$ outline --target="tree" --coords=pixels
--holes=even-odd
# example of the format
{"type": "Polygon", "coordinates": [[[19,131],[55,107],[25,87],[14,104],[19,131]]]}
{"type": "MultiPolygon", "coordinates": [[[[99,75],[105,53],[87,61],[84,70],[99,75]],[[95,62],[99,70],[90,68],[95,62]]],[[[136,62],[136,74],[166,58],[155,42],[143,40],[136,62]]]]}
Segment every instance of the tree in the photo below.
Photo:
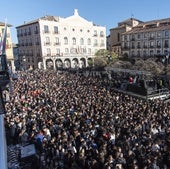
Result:
{"type": "Polygon", "coordinates": [[[99,50],[95,53],[96,58],[97,57],[100,57],[104,59],[105,60],[104,63],[106,60],[106,65],[108,65],[112,63],[116,58],[117,60],[117,56],[118,57],[116,53],[109,51],[105,49],[101,49],[99,50]]]}
{"type": "Polygon", "coordinates": [[[107,61],[105,57],[101,57],[98,56],[94,57],[94,67],[98,67],[99,68],[100,67],[101,68],[106,66],[107,65],[107,61]]]}

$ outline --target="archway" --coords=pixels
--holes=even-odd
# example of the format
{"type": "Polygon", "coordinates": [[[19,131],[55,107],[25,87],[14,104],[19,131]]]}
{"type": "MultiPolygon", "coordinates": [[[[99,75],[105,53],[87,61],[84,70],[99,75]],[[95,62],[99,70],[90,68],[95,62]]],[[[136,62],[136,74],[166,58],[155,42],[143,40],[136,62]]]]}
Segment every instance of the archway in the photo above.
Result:
{"type": "Polygon", "coordinates": [[[54,67],[52,59],[47,59],[46,62],[46,68],[49,69],[54,69],[54,67]]]}
{"type": "Polygon", "coordinates": [[[65,59],[64,62],[64,67],[66,68],[70,68],[71,67],[71,63],[70,59],[65,59]]]}
{"type": "Polygon", "coordinates": [[[81,68],[85,68],[86,66],[86,59],[85,58],[81,58],[80,60],[79,67],[81,68]]]}
{"type": "Polygon", "coordinates": [[[77,58],[74,58],[72,61],[72,68],[78,68],[79,67],[79,63],[77,58]]]}

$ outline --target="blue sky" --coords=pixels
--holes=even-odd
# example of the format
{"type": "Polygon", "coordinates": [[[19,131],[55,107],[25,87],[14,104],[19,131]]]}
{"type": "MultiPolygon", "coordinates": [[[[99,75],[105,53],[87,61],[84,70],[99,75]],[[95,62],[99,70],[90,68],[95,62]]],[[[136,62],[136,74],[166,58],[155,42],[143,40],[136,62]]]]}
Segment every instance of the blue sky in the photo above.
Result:
{"type": "Polygon", "coordinates": [[[109,33],[109,29],[117,26],[117,23],[127,19],[133,16],[133,17],[142,21],[146,21],[153,20],[157,19],[170,18],[170,0],[111,0],[1,0],[0,21],[3,22],[5,21],[5,18],[7,18],[7,22],[13,26],[11,29],[12,39],[13,43],[17,43],[16,28],[17,26],[21,25],[26,21],[30,21],[36,19],[45,15],[51,15],[63,17],[68,17],[73,15],[74,9],[78,9],[79,15],[84,18],[97,24],[103,26],[105,26],[107,31],[107,36],[109,33]]]}

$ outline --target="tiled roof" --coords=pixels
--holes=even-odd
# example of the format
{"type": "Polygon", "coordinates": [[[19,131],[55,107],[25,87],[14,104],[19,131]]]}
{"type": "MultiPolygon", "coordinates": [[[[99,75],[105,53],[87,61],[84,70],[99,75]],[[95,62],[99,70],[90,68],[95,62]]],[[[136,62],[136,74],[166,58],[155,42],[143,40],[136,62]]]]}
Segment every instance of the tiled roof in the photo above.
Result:
{"type": "MultiPolygon", "coordinates": [[[[4,22],[0,22],[0,26],[5,26],[5,23],[4,22]]],[[[11,24],[7,24],[8,28],[9,27],[13,26],[11,24]]]]}
{"type": "Polygon", "coordinates": [[[146,32],[162,31],[163,30],[170,30],[170,18],[166,18],[168,19],[154,20],[143,23],[140,24],[135,27],[131,28],[133,29],[129,31],[122,34],[140,33],[145,32],[146,32]]]}
{"type": "Polygon", "coordinates": [[[21,27],[32,24],[36,23],[40,20],[45,20],[58,22],[59,21],[59,17],[55,16],[51,16],[47,15],[45,16],[44,16],[35,20],[29,21],[31,22],[26,22],[22,25],[15,27],[17,28],[21,27]]]}

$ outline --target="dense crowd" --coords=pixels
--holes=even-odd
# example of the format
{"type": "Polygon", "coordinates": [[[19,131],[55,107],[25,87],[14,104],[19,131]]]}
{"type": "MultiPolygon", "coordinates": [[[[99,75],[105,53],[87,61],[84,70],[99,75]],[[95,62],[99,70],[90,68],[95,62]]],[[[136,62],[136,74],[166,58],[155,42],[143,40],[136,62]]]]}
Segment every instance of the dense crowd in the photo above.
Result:
{"type": "Polygon", "coordinates": [[[5,125],[8,145],[25,144],[35,144],[38,158],[38,164],[34,164],[32,168],[41,169],[131,169],[170,169],[170,103],[159,100],[147,101],[115,91],[114,88],[114,83],[110,83],[110,80],[106,78],[95,77],[79,75],[75,73],[64,72],[60,74],[56,72],[38,70],[27,72],[18,72],[19,79],[13,82],[13,86],[14,90],[10,97],[10,102],[6,103],[7,113],[5,117],[5,125]]]}

